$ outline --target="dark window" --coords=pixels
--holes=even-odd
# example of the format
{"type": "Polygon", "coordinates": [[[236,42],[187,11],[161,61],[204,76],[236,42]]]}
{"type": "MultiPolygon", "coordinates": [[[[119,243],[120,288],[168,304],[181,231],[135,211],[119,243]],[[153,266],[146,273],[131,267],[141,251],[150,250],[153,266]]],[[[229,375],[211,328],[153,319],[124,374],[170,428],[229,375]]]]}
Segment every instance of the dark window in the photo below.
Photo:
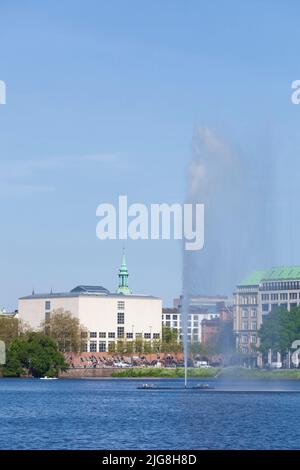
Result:
{"type": "Polygon", "coordinates": [[[115,338],[115,332],[109,332],[108,334],[108,338],[115,338]]]}
{"type": "Polygon", "coordinates": [[[99,342],[99,352],[105,352],[106,350],[106,342],[101,342],[103,341],[99,342]]]}
{"type": "Polygon", "coordinates": [[[45,301],[45,310],[50,310],[51,308],[51,302],[49,301],[45,301]]]}
{"type": "Polygon", "coordinates": [[[118,312],[117,317],[117,323],[120,324],[124,324],[124,312],[118,312]]]}
{"type": "Polygon", "coordinates": [[[120,339],[124,338],[124,327],[118,327],[117,330],[117,337],[120,339]]]}
{"type": "Polygon", "coordinates": [[[99,338],[106,338],[106,332],[99,332],[99,338]]]}
{"type": "Polygon", "coordinates": [[[97,338],[97,332],[90,332],[90,338],[97,338]]]}

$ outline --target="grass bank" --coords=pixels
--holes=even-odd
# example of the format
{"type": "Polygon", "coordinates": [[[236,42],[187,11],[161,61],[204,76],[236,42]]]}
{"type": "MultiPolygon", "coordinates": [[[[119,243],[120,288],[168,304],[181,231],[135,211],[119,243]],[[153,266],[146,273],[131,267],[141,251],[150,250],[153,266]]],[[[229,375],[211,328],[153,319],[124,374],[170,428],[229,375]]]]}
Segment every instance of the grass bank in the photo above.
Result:
{"type": "Polygon", "coordinates": [[[275,370],[259,369],[249,369],[241,367],[228,367],[221,370],[219,377],[224,378],[257,379],[268,379],[272,380],[281,379],[289,379],[300,380],[300,369],[279,369],[275,370]]]}
{"type": "MultiPolygon", "coordinates": [[[[215,377],[233,379],[271,379],[269,380],[283,379],[300,380],[300,369],[293,369],[289,370],[285,369],[281,370],[249,369],[241,367],[228,367],[223,369],[217,368],[210,368],[206,369],[196,368],[188,368],[188,377],[195,378],[217,378],[215,377]]],[[[158,368],[150,367],[148,368],[132,368],[116,371],[112,373],[111,377],[128,378],[184,378],[184,368],[158,368]]]]}
{"type": "MultiPolygon", "coordinates": [[[[125,369],[121,371],[117,371],[112,373],[112,377],[135,378],[184,378],[184,368],[159,368],[149,367],[147,368],[131,368],[125,369]]],[[[188,368],[188,377],[203,378],[213,378],[219,373],[220,369],[216,368],[200,369],[202,368],[188,368]]]]}

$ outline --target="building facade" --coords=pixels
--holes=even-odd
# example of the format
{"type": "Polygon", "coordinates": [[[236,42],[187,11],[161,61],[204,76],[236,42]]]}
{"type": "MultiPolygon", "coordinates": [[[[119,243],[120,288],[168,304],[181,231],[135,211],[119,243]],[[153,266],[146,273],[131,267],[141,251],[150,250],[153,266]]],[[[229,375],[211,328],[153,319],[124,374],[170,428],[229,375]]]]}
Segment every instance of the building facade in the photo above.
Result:
{"type": "MultiPolygon", "coordinates": [[[[225,310],[229,310],[232,303],[232,301],[225,296],[193,296],[190,300],[190,308],[188,320],[188,342],[202,342],[202,330],[203,322],[205,321],[217,319],[221,316],[219,314],[225,310]]],[[[181,330],[182,326],[181,317],[181,313],[182,297],[174,299],[173,308],[164,308],[162,314],[162,325],[168,327],[178,330],[178,336],[181,340],[181,330]]]]}
{"type": "Polygon", "coordinates": [[[252,353],[258,345],[259,346],[258,332],[265,317],[269,315],[274,309],[281,307],[288,310],[300,304],[300,267],[278,267],[267,270],[260,270],[253,273],[246,279],[238,285],[234,295],[234,331],[236,335],[237,349],[244,354],[252,353]]]}
{"type": "Polygon", "coordinates": [[[88,330],[88,336],[85,349],[90,352],[101,352],[108,351],[112,345],[119,341],[132,341],[138,339],[148,341],[159,340],[161,336],[162,323],[161,321],[162,303],[161,299],[152,296],[140,295],[132,295],[128,287],[128,272],[126,264],[125,255],[123,254],[119,277],[118,293],[111,293],[106,289],[100,286],[77,286],[69,292],[63,293],[33,294],[19,299],[19,318],[31,328],[38,329],[44,321],[50,318],[54,311],[61,310],[67,311],[79,318],[80,323],[88,330]]]}

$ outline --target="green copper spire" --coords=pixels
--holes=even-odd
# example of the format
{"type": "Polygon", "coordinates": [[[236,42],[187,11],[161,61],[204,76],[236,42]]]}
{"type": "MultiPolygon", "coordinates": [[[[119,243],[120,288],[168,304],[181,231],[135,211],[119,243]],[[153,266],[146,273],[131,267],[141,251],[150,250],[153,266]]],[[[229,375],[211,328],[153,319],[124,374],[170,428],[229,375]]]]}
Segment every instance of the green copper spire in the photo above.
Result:
{"type": "Polygon", "coordinates": [[[123,249],[122,259],[121,264],[119,271],[118,278],[119,276],[119,285],[117,291],[117,293],[126,295],[131,294],[131,292],[128,286],[128,275],[129,277],[126,261],[125,254],[125,250],[123,249]]]}

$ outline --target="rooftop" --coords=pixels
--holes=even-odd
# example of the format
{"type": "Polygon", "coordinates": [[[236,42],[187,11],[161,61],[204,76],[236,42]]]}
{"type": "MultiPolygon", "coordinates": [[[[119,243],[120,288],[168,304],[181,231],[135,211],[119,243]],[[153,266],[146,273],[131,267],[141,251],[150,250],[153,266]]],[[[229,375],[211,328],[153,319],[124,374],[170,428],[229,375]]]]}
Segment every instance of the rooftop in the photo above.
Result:
{"type": "Polygon", "coordinates": [[[31,295],[21,297],[20,300],[31,299],[39,299],[62,298],[66,298],[83,296],[96,297],[122,298],[126,297],[131,298],[149,298],[154,299],[158,297],[143,295],[134,295],[130,294],[128,295],[120,293],[110,293],[110,291],[102,286],[78,285],[69,292],[57,292],[43,293],[37,294],[33,292],[31,295]]]}
{"type": "Polygon", "coordinates": [[[262,282],[272,281],[289,280],[300,280],[300,266],[282,266],[278,267],[274,267],[270,269],[266,270],[258,270],[254,272],[244,280],[238,285],[239,287],[254,286],[258,285],[262,282]]]}

